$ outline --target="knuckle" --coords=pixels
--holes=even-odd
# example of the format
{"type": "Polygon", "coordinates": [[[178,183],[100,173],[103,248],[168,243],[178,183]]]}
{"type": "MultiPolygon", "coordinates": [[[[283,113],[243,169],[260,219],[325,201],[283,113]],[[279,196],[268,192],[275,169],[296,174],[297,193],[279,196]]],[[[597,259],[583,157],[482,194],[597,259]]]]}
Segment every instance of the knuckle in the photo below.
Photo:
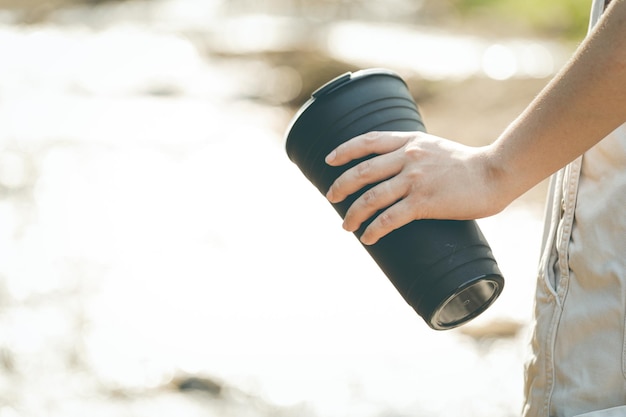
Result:
{"type": "Polygon", "coordinates": [[[387,229],[391,227],[393,223],[393,217],[389,212],[385,211],[378,216],[378,222],[382,228],[387,229]]]}
{"type": "Polygon", "coordinates": [[[380,137],[381,136],[381,132],[377,131],[371,131],[366,133],[362,136],[362,137],[364,141],[370,143],[372,142],[376,142],[380,137]]]}
{"type": "Polygon", "coordinates": [[[405,175],[406,179],[408,182],[408,186],[412,189],[413,189],[418,185],[420,180],[421,180],[421,175],[420,171],[412,169],[410,170],[406,170],[405,175]]]}
{"type": "Polygon", "coordinates": [[[407,159],[412,161],[419,160],[422,156],[422,151],[416,146],[407,146],[404,150],[404,154],[406,158],[407,159]]]}
{"type": "Polygon", "coordinates": [[[362,137],[362,141],[364,148],[370,150],[376,147],[376,146],[380,139],[382,135],[382,132],[374,131],[366,133],[362,137]]]}
{"type": "Polygon", "coordinates": [[[369,206],[370,205],[376,200],[378,196],[377,191],[373,188],[372,188],[363,193],[363,200],[365,204],[365,205],[369,206]]]}
{"type": "Polygon", "coordinates": [[[371,162],[368,160],[366,160],[357,165],[356,170],[357,175],[362,178],[366,178],[370,175],[372,167],[371,166],[371,162]]]}

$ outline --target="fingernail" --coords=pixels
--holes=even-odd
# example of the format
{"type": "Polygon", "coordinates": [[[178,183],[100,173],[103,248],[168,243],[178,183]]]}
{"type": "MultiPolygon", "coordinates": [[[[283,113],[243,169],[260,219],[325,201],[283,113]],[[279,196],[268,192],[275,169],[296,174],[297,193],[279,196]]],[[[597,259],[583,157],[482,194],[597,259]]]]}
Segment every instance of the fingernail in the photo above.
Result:
{"type": "Polygon", "coordinates": [[[375,244],[378,241],[367,237],[365,235],[361,237],[361,243],[368,246],[371,245],[375,244]]]}
{"type": "Polygon", "coordinates": [[[336,151],[334,150],[326,156],[325,161],[327,163],[332,163],[336,157],[336,151]]]}

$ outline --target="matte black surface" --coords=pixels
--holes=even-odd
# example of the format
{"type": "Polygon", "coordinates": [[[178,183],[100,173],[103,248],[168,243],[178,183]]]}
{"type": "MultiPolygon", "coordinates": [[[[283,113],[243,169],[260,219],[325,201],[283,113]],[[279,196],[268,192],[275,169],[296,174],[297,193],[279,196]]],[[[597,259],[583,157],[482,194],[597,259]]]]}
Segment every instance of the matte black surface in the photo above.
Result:
{"type": "MultiPolygon", "coordinates": [[[[503,289],[504,281],[488,244],[475,221],[421,220],[412,222],[382,238],[374,245],[364,246],[402,296],[433,329],[441,330],[456,327],[476,317],[493,303],[503,289]]],[[[287,132],[286,145],[287,154],[307,178],[324,196],[336,177],[362,160],[340,167],[331,167],[323,160],[335,147],[353,137],[371,131],[426,131],[419,111],[404,81],[395,73],[382,69],[370,69],[341,75],[318,89],[296,114],[287,132]]],[[[343,219],[350,206],[370,185],[353,194],[340,203],[332,205],[343,219]]],[[[359,237],[375,215],[354,232],[359,237]]]]}

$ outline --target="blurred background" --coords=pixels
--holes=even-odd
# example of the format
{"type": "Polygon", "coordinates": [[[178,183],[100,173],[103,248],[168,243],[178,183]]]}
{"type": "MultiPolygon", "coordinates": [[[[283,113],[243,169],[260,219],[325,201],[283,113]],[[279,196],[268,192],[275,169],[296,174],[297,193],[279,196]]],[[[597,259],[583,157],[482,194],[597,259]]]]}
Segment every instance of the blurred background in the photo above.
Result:
{"type": "Polygon", "coordinates": [[[385,2],[347,0],[0,0],[0,417],[112,416],[303,417],[514,416],[519,415],[546,184],[540,184],[499,215],[479,221],[508,282],[502,296],[487,313],[460,329],[435,333],[408,307],[352,235],[343,232],[335,211],[285,156],[283,136],[291,117],[319,85],[346,71],[369,67],[388,67],[406,78],[430,132],[472,145],[488,144],[510,123],[569,56],[586,30],[589,0],[389,0],[385,2]]]}

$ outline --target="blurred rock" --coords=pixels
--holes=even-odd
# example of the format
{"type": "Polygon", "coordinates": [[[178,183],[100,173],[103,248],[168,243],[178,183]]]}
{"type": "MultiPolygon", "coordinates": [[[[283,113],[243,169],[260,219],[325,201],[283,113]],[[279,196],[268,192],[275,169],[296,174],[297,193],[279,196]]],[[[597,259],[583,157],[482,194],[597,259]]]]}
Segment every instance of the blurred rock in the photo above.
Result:
{"type": "Polygon", "coordinates": [[[525,324],[517,321],[505,319],[501,319],[499,320],[495,320],[482,325],[473,325],[469,324],[458,329],[458,332],[475,340],[498,339],[512,338],[516,337],[525,324]]]}
{"type": "Polygon", "coordinates": [[[180,391],[185,392],[190,391],[203,392],[212,396],[218,397],[222,393],[223,385],[215,380],[208,377],[192,376],[181,376],[174,379],[171,383],[180,391]]]}

